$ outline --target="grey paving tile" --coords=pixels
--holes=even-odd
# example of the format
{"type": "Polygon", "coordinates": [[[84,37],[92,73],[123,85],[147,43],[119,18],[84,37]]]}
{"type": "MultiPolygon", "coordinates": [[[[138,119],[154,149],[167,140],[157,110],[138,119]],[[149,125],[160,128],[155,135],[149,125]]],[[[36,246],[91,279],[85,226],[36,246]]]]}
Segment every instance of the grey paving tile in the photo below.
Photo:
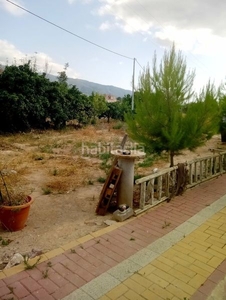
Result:
{"type": "Polygon", "coordinates": [[[142,267],[143,267],[150,263],[156,258],[160,255],[159,254],[148,249],[144,248],[137,253],[129,257],[129,259],[137,264],[138,264],[142,267]]]}
{"type": "Polygon", "coordinates": [[[226,206],[226,195],[223,196],[213,203],[223,204],[222,205],[226,206]]]}
{"type": "Polygon", "coordinates": [[[161,254],[168,250],[170,248],[171,248],[174,243],[171,242],[171,241],[163,239],[164,238],[160,238],[160,239],[154,242],[148,246],[146,248],[150,250],[159,254],[161,254]]]}
{"type": "Polygon", "coordinates": [[[119,280],[118,280],[113,276],[107,273],[103,273],[105,274],[102,274],[88,283],[81,287],[82,291],[91,296],[93,300],[94,299],[98,299],[112,289],[121,283],[119,280]]]}
{"type": "Polygon", "coordinates": [[[198,213],[199,216],[204,217],[207,219],[213,216],[217,211],[214,210],[217,209],[213,207],[211,208],[212,207],[208,207],[202,210],[198,213]]]}
{"type": "Polygon", "coordinates": [[[172,231],[162,237],[164,240],[168,240],[173,244],[177,243],[178,242],[182,239],[184,238],[184,234],[176,229],[172,231]]]}
{"type": "Polygon", "coordinates": [[[225,203],[222,203],[217,201],[213,203],[208,207],[213,208],[216,210],[217,213],[219,211],[226,206],[226,200],[225,203]]]}
{"type": "Polygon", "coordinates": [[[196,215],[195,215],[189,219],[188,218],[188,222],[189,222],[196,225],[201,225],[209,218],[207,217],[202,216],[198,214],[196,215]]]}
{"type": "Polygon", "coordinates": [[[186,221],[186,222],[182,224],[177,227],[176,226],[176,230],[184,234],[185,235],[189,234],[199,227],[198,225],[191,223],[188,221],[186,221]]]}
{"type": "Polygon", "coordinates": [[[135,272],[136,272],[141,269],[141,266],[138,264],[132,261],[132,260],[127,259],[123,261],[123,262],[107,271],[107,273],[114,277],[118,280],[123,281],[129,277],[135,272]]]}
{"type": "Polygon", "coordinates": [[[80,289],[75,291],[74,292],[67,296],[60,300],[94,300],[94,298],[90,296],[86,293],[80,289]]]}

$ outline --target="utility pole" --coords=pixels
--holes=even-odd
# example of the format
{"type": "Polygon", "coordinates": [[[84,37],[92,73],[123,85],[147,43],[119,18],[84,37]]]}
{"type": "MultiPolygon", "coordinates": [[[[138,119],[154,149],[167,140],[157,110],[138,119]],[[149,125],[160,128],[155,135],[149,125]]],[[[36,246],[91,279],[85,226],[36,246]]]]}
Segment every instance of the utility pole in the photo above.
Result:
{"type": "Polygon", "coordinates": [[[135,73],[135,60],[136,60],[134,57],[133,62],[133,68],[132,83],[132,107],[131,108],[133,112],[134,109],[134,93],[135,85],[134,87],[135,73]]]}

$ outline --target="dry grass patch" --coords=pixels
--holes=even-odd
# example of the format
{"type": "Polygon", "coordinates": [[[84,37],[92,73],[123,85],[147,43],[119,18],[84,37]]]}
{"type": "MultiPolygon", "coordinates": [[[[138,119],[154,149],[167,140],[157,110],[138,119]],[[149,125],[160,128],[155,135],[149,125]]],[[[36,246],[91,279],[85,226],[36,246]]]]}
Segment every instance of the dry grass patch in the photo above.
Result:
{"type": "Polygon", "coordinates": [[[67,193],[74,190],[78,187],[85,186],[97,181],[100,176],[104,177],[109,167],[108,160],[104,158],[105,151],[110,151],[109,145],[119,145],[124,133],[123,129],[117,130],[112,129],[114,122],[110,125],[105,123],[101,123],[96,126],[88,126],[80,130],[68,129],[61,131],[33,131],[29,133],[24,133],[0,136],[1,153],[0,162],[0,169],[6,169],[15,171],[17,175],[16,182],[20,185],[30,187],[40,176],[39,188],[41,188],[45,194],[54,193],[67,193]]]}

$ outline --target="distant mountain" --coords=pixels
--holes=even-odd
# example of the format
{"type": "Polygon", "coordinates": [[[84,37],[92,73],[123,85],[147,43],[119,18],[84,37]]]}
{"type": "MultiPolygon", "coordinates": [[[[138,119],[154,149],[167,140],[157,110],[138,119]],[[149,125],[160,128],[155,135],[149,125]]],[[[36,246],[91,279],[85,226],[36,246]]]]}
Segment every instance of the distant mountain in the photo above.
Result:
{"type": "MultiPolygon", "coordinates": [[[[109,85],[104,85],[80,79],[76,79],[68,78],[67,83],[70,85],[75,85],[82,93],[87,95],[91,95],[92,92],[96,92],[100,94],[109,94],[116,97],[122,97],[128,94],[132,95],[131,94],[131,90],[128,90],[109,85]]],[[[57,77],[52,75],[47,75],[47,76],[50,80],[51,81],[56,81],[57,79],[57,77]]]]}

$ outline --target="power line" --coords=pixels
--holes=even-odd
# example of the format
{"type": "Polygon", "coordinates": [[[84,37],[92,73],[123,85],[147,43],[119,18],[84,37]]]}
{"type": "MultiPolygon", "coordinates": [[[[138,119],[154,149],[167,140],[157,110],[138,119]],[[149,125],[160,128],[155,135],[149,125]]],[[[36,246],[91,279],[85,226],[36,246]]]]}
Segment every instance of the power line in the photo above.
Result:
{"type": "Polygon", "coordinates": [[[19,8],[36,17],[48,23],[57,28],[70,34],[86,42],[91,44],[104,50],[119,56],[123,57],[127,59],[133,60],[134,59],[130,57],[119,53],[102,46],[95,43],[76,34],[58,25],[57,24],[50,21],[30,11],[15,3],[9,0],[6,0],[6,1],[19,8]]]}
{"type": "Polygon", "coordinates": [[[144,67],[142,67],[140,63],[139,63],[137,59],[135,59],[135,60],[142,70],[145,71],[144,67]]]}

